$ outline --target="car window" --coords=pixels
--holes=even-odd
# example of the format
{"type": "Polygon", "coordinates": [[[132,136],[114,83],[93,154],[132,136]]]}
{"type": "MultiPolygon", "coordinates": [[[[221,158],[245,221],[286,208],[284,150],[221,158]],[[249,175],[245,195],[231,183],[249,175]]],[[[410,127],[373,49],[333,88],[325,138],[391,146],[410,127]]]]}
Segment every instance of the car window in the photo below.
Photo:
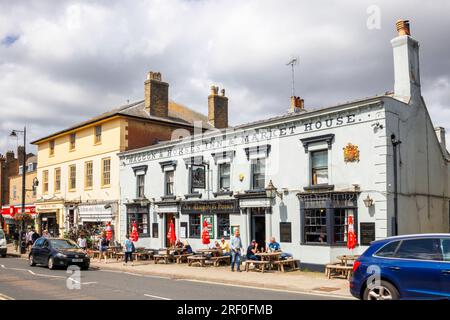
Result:
{"type": "Polygon", "coordinates": [[[401,241],[393,241],[385,245],[379,250],[376,253],[377,256],[384,257],[393,257],[396,250],[400,242],[401,241]]]}
{"type": "Polygon", "coordinates": [[[78,248],[78,247],[73,241],[66,239],[58,239],[56,240],[50,240],[51,244],[54,249],[71,249],[78,248]]]}
{"type": "Polygon", "coordinates": [[[425,260],[431,260],[442,261],[442,255],[440,239],[434,238],[424,238],[422,239],[417,239],[403,240],[395,256],[395,257],[400,258],[410,259],[425,260]]]}
{"type": "Polygon", "coordinates": [[[450,262],[450,239],[441,239],[441,247],[443,254],[443,260],[449,262],[450,262]]]}
{"type": "Polygon", "coordinates": [[[42,247],[43,244],[45,239],[44,239],[40,238],[42,239],[37,239],[34,245],[36,247],[42,247]]]}

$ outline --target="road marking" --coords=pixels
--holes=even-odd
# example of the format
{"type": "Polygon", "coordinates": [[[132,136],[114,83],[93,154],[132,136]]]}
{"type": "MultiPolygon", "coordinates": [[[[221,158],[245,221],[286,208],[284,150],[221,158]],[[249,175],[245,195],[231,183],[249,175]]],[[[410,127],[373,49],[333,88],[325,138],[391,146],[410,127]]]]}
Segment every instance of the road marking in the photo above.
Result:
{"type": "Polygon", "coordinates": [[[143,295],[145,296],[158,299],[163,300],[171,300],[173,299],[158,296],[154,295],[146,294],[143,295]]]}
{"type": "Polygon", "coordinates": [[[0,300],[15,300],[15,299],[11,297],[4,294],[1,294],[0,292],[0,300]]]}
{"type": "Polygon", "coordinates": [[[163,276],[150,275],[146,275],[129,272],[123,271],[109,270],[101,269],[97,271],[99,271],[103,272],[118,273],[131,275],[141,277],[154,278],[167,279],[169,280],[173,278],[169,277],[163,276]]]}
{"type": "Polygon", "coordinates": [[[300,295],[304,294],[307,295],[321,296],[328,297],[343,299],[355,300],[355,298],[351,297],[342,296],[336,295],[331,295],[306,291],[296,291],[284,289],[264,288],[246,285],[233,284],[216,282],[203,280],[191,279],[177,279],[177,281],[185,281],[203,283],[211,284],[216,285],[230,286],[237,287],[255,289],[261,290],[272,291],[288,293],[300,295]]]}

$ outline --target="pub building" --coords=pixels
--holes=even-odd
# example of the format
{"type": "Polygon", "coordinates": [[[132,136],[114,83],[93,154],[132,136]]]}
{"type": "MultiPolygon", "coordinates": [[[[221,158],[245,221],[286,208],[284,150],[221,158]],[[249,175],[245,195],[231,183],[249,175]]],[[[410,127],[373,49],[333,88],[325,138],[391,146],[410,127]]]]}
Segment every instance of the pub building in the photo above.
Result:
{"type": "Polygon", "coordinates": [[[338,254],[361,254],[373,240],[399,234],[434,232],[449,232],[449,154],[445,146],[445,133],[443,128],[434,128],[421,94],[420,85],[418,42],[410,36],[408,21],[398,21],[397,26],[399,35],[391,41],[393,47],[395,84],[393,92],[319,109],[305,109],[303,99],[292,97],[289,112],[279,116],[234,127],[216,130],[125,152],[119,154],[121,195],[120,205],[122,236],[130,232],[134,221],[138,224],[139,239],[137,245],[156,249],[168,246],[167,238],[170,222],[174,222],[177,238],[188,241],[194,249],[203,247],[201,236],[204,220],[208,223],[212,243],[222,237],[228,240],[238,227],[245,247],[253,239],[264,246],[273,235],[280,243],[283,250],[290,253],[304,265],[321,266],[335,259],[338,254]],[[346,247],[349,216],[353,218],[358,245],[353,251],[346,247]]]}

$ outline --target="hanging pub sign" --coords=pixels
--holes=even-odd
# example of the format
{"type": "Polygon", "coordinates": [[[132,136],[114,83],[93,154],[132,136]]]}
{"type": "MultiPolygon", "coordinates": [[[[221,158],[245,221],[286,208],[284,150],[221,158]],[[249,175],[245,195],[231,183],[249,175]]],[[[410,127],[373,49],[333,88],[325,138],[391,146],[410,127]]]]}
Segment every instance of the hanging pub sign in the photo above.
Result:
{"type": "Polygon", "coordinates": [[[191,178],[192,188],[201,189],[205,189],[206,187],[205,166],[203,165],[192,165],[191,170],[191,178]]]}

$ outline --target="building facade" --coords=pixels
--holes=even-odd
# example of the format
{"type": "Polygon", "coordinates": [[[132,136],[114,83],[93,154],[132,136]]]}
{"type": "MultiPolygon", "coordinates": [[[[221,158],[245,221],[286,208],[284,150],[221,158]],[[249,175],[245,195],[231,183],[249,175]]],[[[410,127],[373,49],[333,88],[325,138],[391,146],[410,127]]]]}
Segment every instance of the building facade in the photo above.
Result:
{"type": "Polygon", "coordinates": [[[137,246],[156,248],[168,246],[167,235],[171,220],[175,223],[177,237],[190,242],[194,249],[202,247],[201,234],[203,222],[207,222],[212,239],[229,238],[238,227],[245,246],[254,239],[264,246],[271,236],[276,237],[284,250],[291,253],[305,264],[322,265],[334,260],[337,255],[350,253],[346,246],[349,216],[353,218],[358,244],[353,253],[362,253],[371,241],[398,234],[433,232],[449,232],[449,155],[445,146],[445,135],[442,128],[434,128],[420,90],[419,55],[417,41],[399,28],[399,35],[392,40],[394,59],[395,83],[394,92],[316,110],[305,110],[301,99],[293,96],[291,110],[288,114],[227,129],[213,130],[174,141],[120,153],[121,217],[122,236],[130,232],[133,222],[137,224],[140,236],[137,246]]]}
{"type": "Polygon", "coordinates": [[[150,72],[144,86],[145,100],[123,106],[81,123],[33,142],[38,148],[38,175],[39,185],[37,192],[36,209],[38,213],[39,230],[48,229],[50,233],[59,235],[83,228],[89,230],[99,230],[105,227],[105,223],[111,223],[114,230],[114,235],[118,239],[119,226],[119,161],[117,156],[119,152],[154,144],[160,141],[187,135],[192,132],[194,122],[198,122],[201,128],[209,128],[206,117],[199,114],[184,106],[168,100],[168,83],[162,81],[160,73],[150,72]]]}

